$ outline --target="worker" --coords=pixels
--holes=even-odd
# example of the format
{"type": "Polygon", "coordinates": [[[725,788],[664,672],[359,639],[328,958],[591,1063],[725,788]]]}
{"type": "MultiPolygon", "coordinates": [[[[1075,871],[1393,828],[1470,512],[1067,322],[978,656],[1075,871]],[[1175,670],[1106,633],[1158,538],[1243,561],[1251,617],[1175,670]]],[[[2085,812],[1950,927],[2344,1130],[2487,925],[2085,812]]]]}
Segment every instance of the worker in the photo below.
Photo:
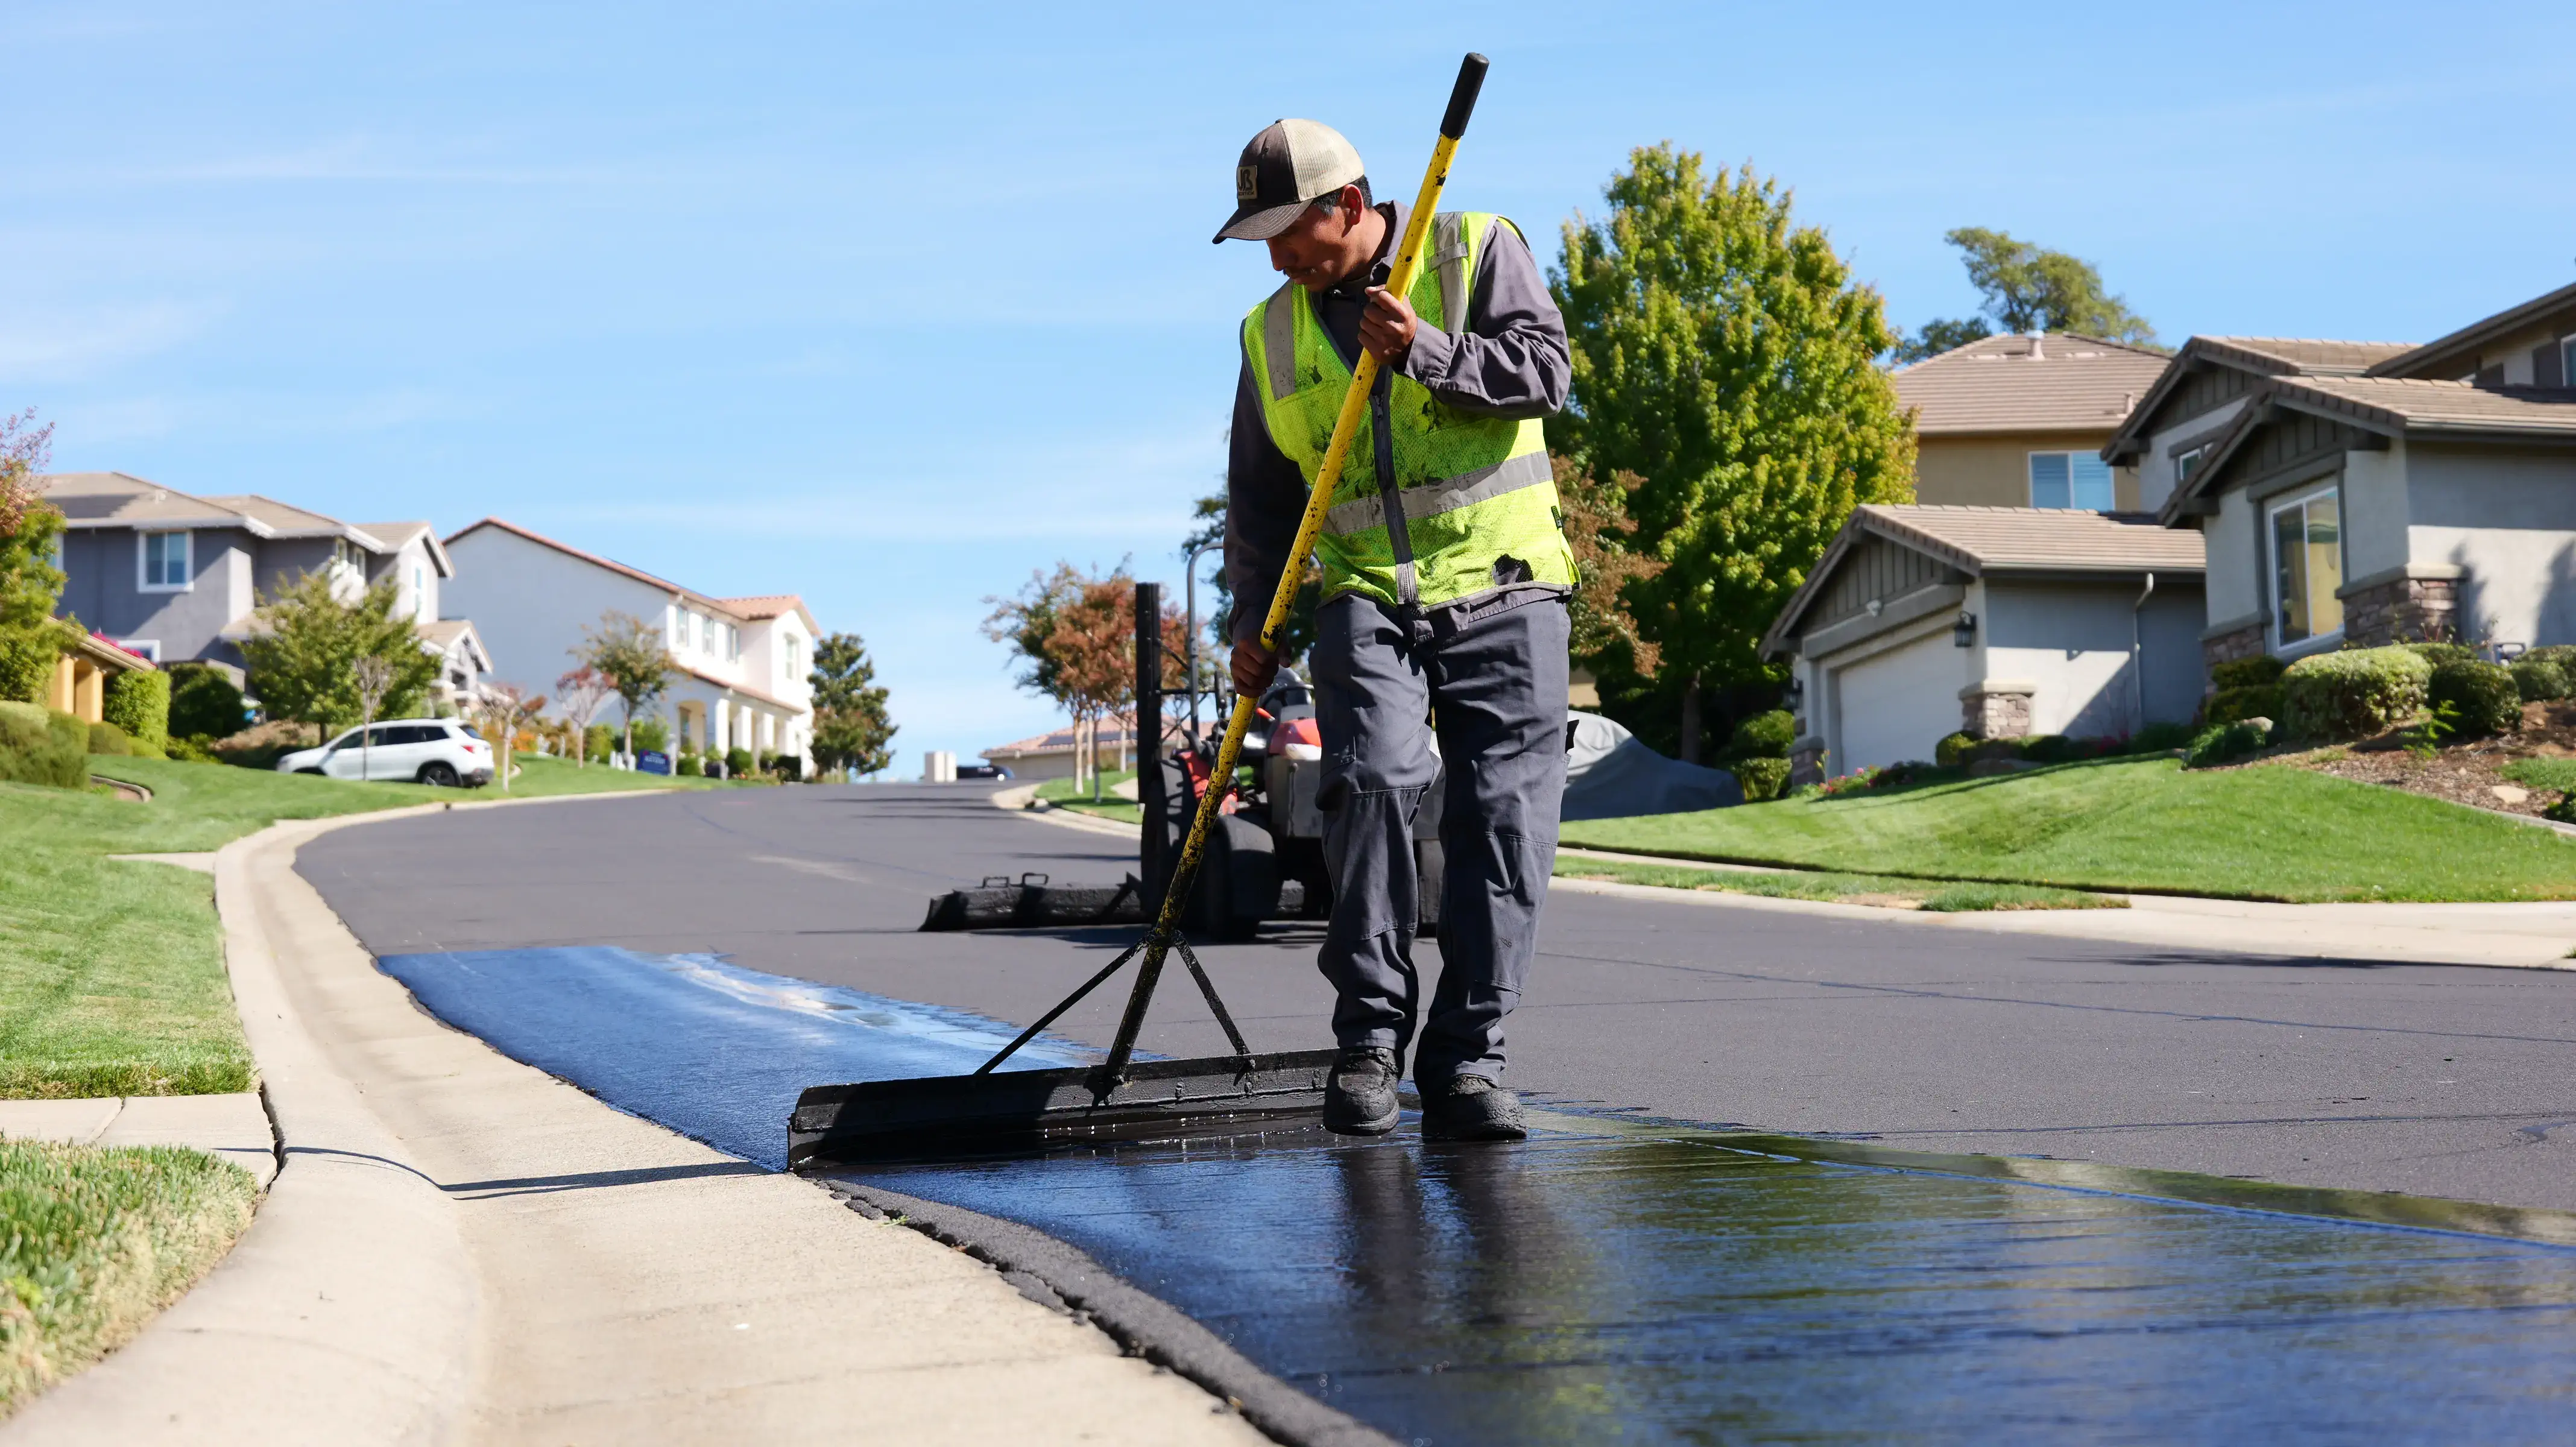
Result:
{"type": "Polygon", "coordinates": [[[1382,364],[1315,549],[1322,588],[1309,664],[1325,758],[1319,797],[1335,902],[1318,964],[1338,995],[1332,1022],[1340,1052],[1328,1083],[1325,1124],[1341,1134],[1382,1135],[1398,1123],[1397,1085],[1409,1050],[1428,1139],[1519,1139],[1525,1132],[1518,1098],[1503,1085],[1504,1024],[1527,976],[1552,867],[1564,784],[1571,557],[1540,421],[1563,408],[1572,376],[1564,325],[1518,228],[1490,213],[1439,213],[1429,230],[1417,282],[1401,297],[1383,287],[1410,208],[1374,200],[1359,154],[1336,130],[1293,118],[1266,127],[1240,153],[1235,211],[1214,239],[1262,240],[1285,284],[1246,316],[1229,454],[1226,560],[1235,687],[1257,698],[1279,666],[1259,634],[1363,347],[1382,364]],[[1439,980],[1426,1009],[1412,950],[1421,899],[1412,842],[1416,815],[1445,762],[1439,980]]]}

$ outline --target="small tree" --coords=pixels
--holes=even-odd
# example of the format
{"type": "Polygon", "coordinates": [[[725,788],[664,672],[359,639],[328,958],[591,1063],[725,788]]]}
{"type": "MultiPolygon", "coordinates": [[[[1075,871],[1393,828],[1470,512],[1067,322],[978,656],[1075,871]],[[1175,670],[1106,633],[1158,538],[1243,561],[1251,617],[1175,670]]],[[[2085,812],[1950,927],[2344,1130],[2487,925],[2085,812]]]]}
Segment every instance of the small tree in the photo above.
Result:
{"type": "MultiPolygon", "coordinates": [[[[997,606],[984,625],[987,636],[1010,644],[1027,666],[1019,681],[1022,687],[1055,699],[1069,711],[1076,735],[1078,779],[1088,760],[1096,800],[1101,788],[1096,750],[1097,724],[1134,700],[1134,580],[1124,562],[1106,575],[1092,578],[1061,562],[1053,575],[1037,574],[1017,599],[986,599],[997,606]]],[[[1161,625],[1167,686],[1179,680],[1183,622],[1179,607],[1166,603],[1161,625]]],[[[1159,722],[1151,723],[1159,743],[1159,722]]]]}
{"type": "Polygon", "coordinates": [[[33,426],[33,411],[0,417],[0,699],[37,702],[54,675],[57,657],[80,636],[78,629],[51,617],[66,579],[51,559],[66,523],[62,513],[42,498],[36,479],[48,465],[52,425],[33,426]]]}
{"type": "Polygon", "coordinates": [[[381,656],[370,655],[356,660],[352,667],[353,681],[362,708],[362,779],[372,778],[371,763],[372,726],[378,707],[394,682],[394,668],[381,656]]]}
{"type": "Polygon", "coordinates": [[[887,718],[888,689],[873,686],[874,671],[861,637],[854,633],[834,633],[817,641],[810,676],[815,712],[812,747],[818,771],[840,770],[872,775],[889,766],[894,758],[890,744],[898,728],[887,718]]]}
{"type": "Polygon", "coordinates": [[[509,793],[512,770],[512,757],[516,735],[529,719],[545,707],[544,696],[527,696],[516,685],[496,682],[483,685],[479,712],[486,725],[494,730],[498,739],[498,775],[503,791],[509,793]]]}
{"type": "Polygon", "coordinates": [[[1569,220],[1553,289],[1566,319],[1573,366],[1572,409],[1553,430],[1592,479],[1638,478],[1625,503],[1638,528],[1627,545],[1665,565],[1621,586],[1641,639],[1661,649],[1655,678],[1625,677],[1628,724],[1651,736],[1678,738],[1680,756],[1695,761],[1701,752],[1703,687],[1714,684],[1776,688],[1777,673],[1756,654],[1760,637],[1857,503],[1906,501],[1912,495],[1913,435],[1877,358],[1893,344],[1877,292],[1854,282],[1821,230],[1793,223],[1790,193],[1750,169],[1707,175],[1701,157],[1665,145],[1639,149],[1606,189],[1611,212],[1600,224],[1569,220]]]}
{"type": "Polygon", "coordinates": [[[578,662],[599,674],[622,702],[625,752],[633,754],[636,715],[666,693],[677,670],[661,632],[640,618],[611,609],[603,614],[597,625],[584,628],[584,644],[572,651],[578,662]]]}
{"type": "Polygon", "coordinates": [[[1630,546],[1638,526],[1627,512],[1627,498],[1644,484],[1635,473],[1621,473],[1607,483],[1596,482],[1564,455],[1550,457],[1564,517],[1564,532],[1579,567],[1579,583],[1570,600],[1571,625],[1570,656],[1596,669],[1621,669],[1652,679],[1660,662],[1661,648],[1642,632],[1623,592],[1632,581],[1650,580],[1665,569],[1664,561],[1630,546]]]}
{"type": "Polygon", "coordinates": [[[561,675],[556,682],[556,709],[568,729],[578,767],[586,767],[589,731],[597,714],[608,699],[618,695],[611,681],[594,667],[583,665],[561,675]]]}
{"type": "Polygon", "coordinates": [[[364,711],[358,690],[356,664],[373,656],[388,664],[392,674],[379,703],[393,713],[409,712],[440,675],[441,661],[422,646],[409,616],[396,616],[396,589],[389,583],[369,589],[354,603],[337,597],[330,574],[318,569],[290,583],[281,582],[255,614],[260,627],[239,645],[247,661],[252,688],[272,716],[314,724],[327,733],[357,720],[364,711]]]}
{"type": "Polygon", "coordinates": [[[2123,298],[2108,293],[2094,264],[1987,228],[1969,227],[1949,231],[1943,239],[1960,250],[1970,281],[1983,297],[1982,318],[1938,319],[1927,323],[1916,337],[1900,344],[1895,352],[1898,362],[1918,360],[1990,335],[1989,319],[2006,332],[2056,331],[2077,333],[2118,342],[2152,346],[2156,339],[2152,325],[2129,309],[2123,298]]]}

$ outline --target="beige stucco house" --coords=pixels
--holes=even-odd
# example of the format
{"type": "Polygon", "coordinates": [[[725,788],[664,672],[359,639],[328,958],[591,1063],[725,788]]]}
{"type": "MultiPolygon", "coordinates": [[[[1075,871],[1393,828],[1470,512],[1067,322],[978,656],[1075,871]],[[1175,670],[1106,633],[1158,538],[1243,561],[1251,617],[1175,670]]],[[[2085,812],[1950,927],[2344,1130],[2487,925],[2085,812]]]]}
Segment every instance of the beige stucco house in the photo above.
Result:
{"type": "Polygon", "coordinates": [[[2069,333],[1991,336],[1896,370],[1891,377],[1900,401],[1913,410],[1918,450],[1915,502],[1936,505],[2069,508],[2098,512],[2135,512],[2141,508],[2135,467],[2105,462],[2100,451],[2165,368],[2166,357],[2156,351],[2069,333]]]}
{"type": "Polygon", "coordinates": [[[2177,354],[2146,402],[2103,450],[2104,460],[2133,460],[2164,525],[2204,535],[2208,573],[2204,653],[2210,664],[2266,653],[2283,656],[2406,638],[2448,638],[2505,646],[2576,642],[2576,338],[2576,287],[2570,285],[2420,346],[2196,337],[2177,354]]]}

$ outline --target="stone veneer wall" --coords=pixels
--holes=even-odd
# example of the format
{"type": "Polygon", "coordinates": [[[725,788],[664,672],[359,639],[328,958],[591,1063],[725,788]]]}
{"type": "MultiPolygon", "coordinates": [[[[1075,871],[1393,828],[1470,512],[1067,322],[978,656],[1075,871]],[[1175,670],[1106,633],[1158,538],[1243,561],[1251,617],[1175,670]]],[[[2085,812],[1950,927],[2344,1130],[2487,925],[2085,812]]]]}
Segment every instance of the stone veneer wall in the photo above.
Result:
{"type": "Polygon", "coordinates": [[[2400,641],[2448,640],[2456,637],[2457,585],[2454,580],[2400,578],[2354,591],[2344,597],[2346,638],[2362,646],[2379,646],[2400,641]]]}
{"type": "Polygon", "coordinates": [[[1970,691],[1962,696],[1962,731],[1981,740],[2018,739],[2030,735],[2032,719],[2032,694],[2025,691],[1970,691]]]}
{"type": "Polygon", "coordinates": [[[2205,673],[2211,673],[2221,664],[2259,656],[2267,652],[2265,624],[2258,622],[2230,632],[2203,639],[2205,673]]]}

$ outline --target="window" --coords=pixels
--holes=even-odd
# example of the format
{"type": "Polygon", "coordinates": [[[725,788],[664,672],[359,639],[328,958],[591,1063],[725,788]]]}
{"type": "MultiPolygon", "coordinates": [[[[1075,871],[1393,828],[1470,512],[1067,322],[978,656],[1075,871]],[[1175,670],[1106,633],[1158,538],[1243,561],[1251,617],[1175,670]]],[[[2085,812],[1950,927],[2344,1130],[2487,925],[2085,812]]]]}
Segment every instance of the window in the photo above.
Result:
{"type": "Polygon", "coordinates": [[[723,625],[726,661],[738,661],[740,656],[740,639],[738,627],[730,623],[723,625]]]}
{"type": "Polygon", "coordinates": [[[2576,389],[2576,335],[2559,341],[2561,385],[2576,389]]]}
{"type": "Polygon", "coordinates": [[[2097,454],[2077,452],[2034,452],[2029,454],[2031,507],[2109,512],[2114,506],[2111,469],[2097,454]]]}
{"type": "Polygon", "coordinates": [[[2343,563],[2340,548],[2340,508],[2337,488],[2329,487],[2272,507],[2269,513],[2276,641],[2280,647],[2341,632],[2344,611],[2335,591],[2342,585],[2343,563]]]}
{"type": "Polygon", "coordinates": [[[2206,458],[2209,448],[2206,443],[2176,454],[2173,459],[2176,484],[2188,481],[2206,458]]]}
{"type": "Polygon", "coordinates": [[[139,540],[141,573],[140,586],[145,591],[167,592],[188,590],[191,585],[191,534],[186,532],[141,533],[139,540]]]}

